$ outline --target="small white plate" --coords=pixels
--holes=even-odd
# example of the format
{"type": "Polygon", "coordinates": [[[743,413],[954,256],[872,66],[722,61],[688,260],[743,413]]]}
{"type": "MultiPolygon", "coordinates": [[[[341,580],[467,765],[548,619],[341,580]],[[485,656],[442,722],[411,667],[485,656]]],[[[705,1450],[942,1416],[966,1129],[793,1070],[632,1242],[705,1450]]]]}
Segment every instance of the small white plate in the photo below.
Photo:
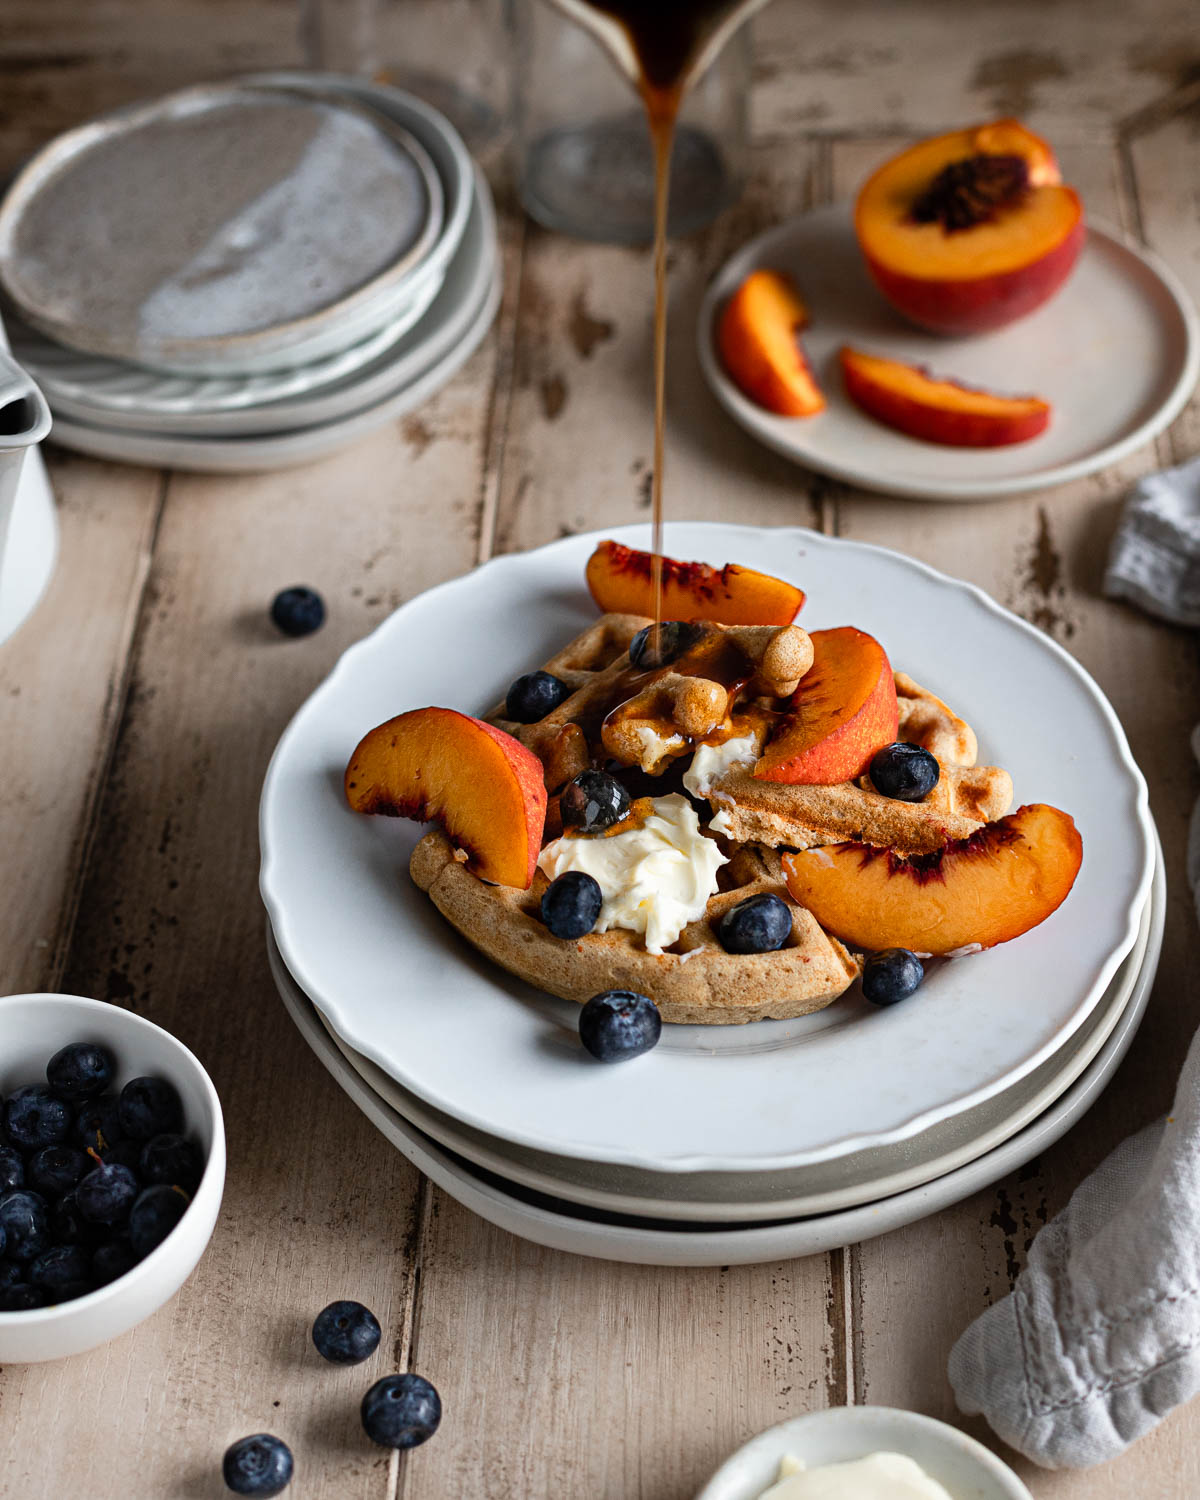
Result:
{"type": "MultiPolygon", "coordinates": [[[[1115,714],[1091,677],[1059,646],[975,589],[892,551],[805,531],[673,522],[664,541],[670,555],[719,565],[732,561],[781,576],[809,591],[803,619],[809,629],[852,623],[880,638],[894,663],[954,706],[977,731],[982,761],[1009,769],[1020,801],[1045,801],[1070,811],[1080,828],[1085,853],[1075,889],[1052,918],[1016,941],[938,966],[915,1004],[878,1011],[849,994],[811,1017],[743,1026],[670,1026],[652,1055],[622,1068],[579,1068],[576,1008],[518,982],[460,940],[406,873],[418,829],[400,820],[356,816],[346,807],[342,783],[346,760],[365,731],[407,707],[437,702],[478,714],[597,616],[583,584],[585,563],[603,533],[573,537],[528,553],[501,558],[411,601],[344,656],[286,729],[267,773],[260,810],[261,888],[287,968],[344,1039],[412,1092],[462,1123],[536,1150],[663,1171],[781,1170],[904,1139],[989,1097],[1040,1065],[1085,1021],[1134,942],[1155,863],[1145,786],[1115,714]]],[[[634,546],[647,545],[645,526],[607,532],[634,546]]]]}
{"type": "Polygon", "coordinates": [[[835,1407],[811,1412],[763,1431],[730,1456],[698,1494],[695,1500],[758,1500],[776,1481],[781,1460],[788,1455],[800,1459],[808,1468],[854,1461],[878,1452],[900,1453],[914,1460],[956,1500],[1032,1500],[1031,1493],[1011,1469],[983,1445],[946,1423],[906,1410],[868,1405],[835,1407]]]}
{"type": "Polygon", "coordinates": [[[813,211],[757,237],[733,256],[710,285],[699,314],[698,337],[700,365],[717,398],[738,423],[767,446],[820,473],[884,493],[924,499],[979,500],[1068,482],[1113,463],[1148,442],[1182,410],[1200,375],[1200,327],[1193,304],[1175,276],[1158,258],[1123,241],[1117,232],[1092,224],[1074,272],[1062,291],[1035,313],[1000,331],[967,339],[948,339],[915,329],[887,304],[869,278],[855,239],[850,205],[840,204],[813,211]],[[917,441],[870,418],[848,400],[836,358],[842,344],[929,367],[936,374],[1003,394],[1037,394],[1053,404],[1050,429],[1029,442],[993,449],[965,449],[917,441]],[[812,317],[802,342],[829,405],[813,418],[777,416],[746,397],[727,376],[714,347],[714,322],[723,304],[748,273],[762,266],[792,275],[812,317]]]}

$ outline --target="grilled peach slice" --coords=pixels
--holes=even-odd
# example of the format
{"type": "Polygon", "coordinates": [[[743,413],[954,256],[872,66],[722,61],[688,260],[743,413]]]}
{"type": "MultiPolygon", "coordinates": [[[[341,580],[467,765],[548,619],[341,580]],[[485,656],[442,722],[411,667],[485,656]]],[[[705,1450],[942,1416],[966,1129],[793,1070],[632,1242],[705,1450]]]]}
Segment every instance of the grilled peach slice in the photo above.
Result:
{"type": "Polygon", "coordinates": [[[881,422],[917,439],[950,446],[991,447],[1020,443],[1040,434],[1048,425],[1052,411],[1048,403],[1037,397],[1005,397],[968,387],[952,380],[936,378],[918,366],[844,347],[839,355],[847,393],[858,406],[881,422]]]}
{"type": "MultiPolygon", "coordinates": [[[[726,624],[789,625],[804,603],[804,591],[775,577],[730,563],[719,570],[700,562],[682,562],[666,557],[662,559],[662,619],[707,620],[726,624]]],[[[654,614],[652,555],[609,540],[599,543],[586,568],[586,583],[597,605],[605,612],[650,615],[654,614]]]]}
{"type": "Polygon", "coordinates": [[[812,632],[813,663],[794,693],[789,712],[768,743],[753,772],[758,779],[790,784],[830,785],[848,781],[864,773],[876,751],[898,738],[898,710],[894,676],[887,655],[877,640],[852,626],[812,632]]]}
{"type": "Polygon", "coordinates": [[[718,323],[716,338],[718,352],[730,377],[750,399],[778,415],[804,417],[822,411],[826,404],[797,337],[808,321],[807,309],[789,278],[776,271],[761,269],[750,272],[727,302],[718,323]]]}
{"type": "Polygon", "coordinates": [[[353,811],[439,822],[452,842],[468,853],[470,870],[487,881],[524,889],[532,885],[546,817],[547,798],[541,761],[516,739],[480,720],[447,708],[430,707],[404,713],[372,729],[356,747],[345,773],[345,794],[353,811]]]}
{"type": "Polygon", "coordinates": [[[1082,842],[1070,815],[1048,805],[1033,804],[984,827],[965,840],[948,842],[940,851],[907,859],[859,843],[846,843],[785,854],[783,861],[789,894],[812,912],[821,926],[852,946],[874,951],[894,947],[941,955],[975,947],[988,948],[1016,937],[1047,919],[1069,895],[1082,861],[1082,842]]]}
{"type": "Polygon", "coordinates": [[[885,297],[902,313],[925,328],[956,335],[977,333],[1006,325],[1042,304],[1061,286],[1073,268],[1085,237],[1082,202],[1072,188],[1063,185],[1051,147],[1015,120],[1006,119],[924,140],[889,160],[874,173],[861,190],[855,208],[855,232],[870,273],[885,297]]]}

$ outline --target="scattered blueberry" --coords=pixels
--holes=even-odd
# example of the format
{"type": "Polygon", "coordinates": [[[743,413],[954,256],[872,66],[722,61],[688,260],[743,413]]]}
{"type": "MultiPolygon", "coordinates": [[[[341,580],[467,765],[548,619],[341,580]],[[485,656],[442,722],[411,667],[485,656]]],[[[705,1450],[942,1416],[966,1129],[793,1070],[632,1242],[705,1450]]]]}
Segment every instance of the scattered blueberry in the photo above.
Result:
{"type": "Polygon", "coordinates": [[[26,1173],[24,1159],[20,1152],[15,1148],[7,1146],[0,1146],[0,1193],[25,1185],[26,1173]]]}
{"type": "Polygon", "coordinates": [[[119,1100],[117,1094],[107,1093],[83,1103],[77,1113],[72,1134],[72,1141],[84,1150],[93,1149],[103,1154],[123,1136],[119,1120],[119,1100]]]}
{"type": "Polygon", "coordinates": [[[197,1147],[183,1136],[171,1132],[154,1137],[142,1147],[137,1164],[137,1171],[143,1184],[149,1186],[162,1184],[179,1186],[191,1194],[198,1185],[203,1171],[203,1159],[197,1147]]]}
{"type": "Polygon", "coordinates": [[[586,1050],[600,1062],[618,1062],[631,1059],[651,1049],[658,1042],[661,1032],[661,1018],[657,1008],[647,997],[630,991],[611,990],[590,998],[581,1009],[579,1021],[580,1038],[586,1050]]]}
{"type": "Polygon", "coordinates": [[[772,892],[746,897],[724,913],[717,925],[717,935],[725,952],[742,955],[771,952],[782,948],[792,932],[792,914],[786,903],[772,892]]]}
{"type": "Polygon", "coordinates": [[[376,1350],[381,1338],[381,1328],[373,1314],[362,1304],[352,1300],[339,1300],[330,1304],[319,1313],[312,1327],[312,1339],[317,1352],[325,1359],[335,1364],[351,1365],[363,1362],[376,1350]]]}
{"type": "Polygon", "coordinates": [[[603,896],[599,883],[590,875],[577,871],[568,871],[555,879],[546,889],[541,900],[541,915],[547,929],[557,938],[571,940],[579,938],[592,931],[601,911],[603,896]]]}
{"type": "Polygon", "coordinates": [[[129,1213],[129,1235],[133,1251],[140,1261],[163,1241],[183,1216],[189,1204],[189,1197],[176,1186],[157,1185],[147,1188],[139,1194],[129,1213]]]}
{"type": "Polygon", "coordinates": [[[48,1086],[35,1084],[18,1089],[6,1099],[4,1106],[4,1124],[8,1137],[14,1145],[27,1151],[62,1141],[68,1136],[72,1121],[72,1113],[69,1107],[51,1094],[48,1086]]]}
{"type": "Polygon", "coordinates": [[[260,1497],[270,1497],[280,1494],[291,1481],[294,1466],[292,1453],[285,1443],[273,1435],[262,1433],[243,1438],[231,1445],[224,1455],[222,1470],[225,1486],[235,1494],[260,1497]]]}
{"type": "Polygon", "coordinates": [[[905,948],[891,948],[871,954],[863,961],[862,986],[864,997],[872,1003],[881,1006],[894,1004],[910,996],[920,985],[924,977],[924,967],[915,954],[905,948]]]}
{"type": "Polygon", "coordinates": [[[697,642],[702,632],[696,624],[682,621],[664,621],[658,628],[657,636],[653,625],[644,627],[634,636],[629,648],[630,661],[634,666],[645,669],[657,668],[671,662],[697,642]]]}
{"type": "Polygon", "coordinates": [[[15,1189],[0,1197],[0,1227],[5,1231],[7,1257],[19,1262],[31,1260],[50,1247],[51,1241],[48,1207],[40,1194],[28,1189],[15,1189]]]}
{"type": "Polygon", "coordinates": [[[588,833],[601,832],[628,816],[631,805],[628,790],[614,777],[600,770],[585,770],[563,788],[558,801],[564,826],[588,833]]]}
{"type": "Polygon", "coordinates": [[[73,1104],[103,1093],[111,1082],[113,1069],[111,1059],[103,1049],[93,1043],[71,1043],[53,1056],[47,1066],[46,1075],[51,1092],[61,1100],[73,1104]]]}
{"type": "Polygon", "coordinates": [[[26,1283],[19,1282],[0,1290],[0,1312],[14,1312],[31,1310],[44,1307],[50,1299],[45,1290],[26,1283]]]}
{"type": "Polygon", "coordinates": [[[305,636],[318,630],[324,622],[326,612],[323,598],[314,590],[305,586],[293,586],[283,590],[275,596],[270,609],[270,617],[273,623],[284,635],[295,638],[305,636]]]}
{"type": "Polygon", "coordinates": [[[97,1286],[107,1285],[131,1269],[138,1261],[127,1238],[121,1235],[99,1246],[93,1253],[91,1265],[92,1277],[97,1286]]]}
{"type": "Polygon", "coordinates": [[[90,1258],[86,1250],[77,1245],[55,1246],[33,1259],[28,1268],[28,1282],[45,1290],[55,1302],[65,1301],[84,1294],[92,1289],[90,1258]]]}
{"type": "Polygon", "coordinates": [[[122,1134],[137,1140],[147,1140],[160,1134],[181,1132],[183,1122],[182,1106],[178,1093],[172,1084],[158,1077],[139,1077],[128,1082],[121,1091],[119,1101],[119,1120],[122,1134]]]}
{"type": "Polygon", "coordinates": [[[933,754],[921,746],[904,742],[895,742],[884,747],[876,753],[870,764],[870,779],[876,790],[886,797],[907,802],[919,802],[937,785],[940,775],[939,763],[933,754]]]}
{"type": "Polygon", "coordinates": [[[510,686],[506,699],[506,711],[507,717],[520,723],[535,723],[556,709],[570,694],[571,690],[562,680],[542,669],[517,678],[510,686]]]}
{"type": "Polygon", "coordinates": [[[94,1224],[115,1225],[125,1221],[138,1195],[139,1187],[136,1177],[126,1166],[102,1162],[82,1179],[74,1191],[79,1211],[84,1219],[94,1224]]]}
{"type": "Polygon", "coordinates": [[[368,1437],[377,1444],[395,1449],[410,1449],[424,1443],[437,1431],[442,1413],[439,1395],[431,1383],[416,1374],[406,1373],[387,1376],[372,1385],[363,1398],[361,1408],[362,1425],[368,1437]]]}
{"type": "Polygon", "coordinates": [[[41,1148],[30,1157],[27,1172],[29,1186],[49,1200],[56,1200],[76,1186],[92,1165],[88,1157],[81,1151],[71,1145],[59,1144],[41,1148]]]}
{"type": "Polygon", "coordinates": [[[22,1272],[15,1262],[0,1259],[0,1290],[6,1289],[20,1282],[22,1278],[22,1272]]]}

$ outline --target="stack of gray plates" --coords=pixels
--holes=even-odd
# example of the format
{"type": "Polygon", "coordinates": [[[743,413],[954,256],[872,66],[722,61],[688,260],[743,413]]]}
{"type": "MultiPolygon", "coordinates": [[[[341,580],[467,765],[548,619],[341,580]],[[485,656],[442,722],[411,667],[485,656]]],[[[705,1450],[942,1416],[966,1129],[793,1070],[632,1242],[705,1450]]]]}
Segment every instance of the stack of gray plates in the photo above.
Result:
{"type": "Polygon", "coordinates": [[[54,415],[53,440],[92,455],[199,470],[265,469],[320,456],[422,403],[456,371],[483,338],[498,308],[501,284],[494,211],[487,186],[446,118],[413,96],[355,79],[308,73],[278,73],[184,91],[98,119],[49,143],[15,179],[0,209],[0,278],[13,350],[44,390],[54,415]]]}

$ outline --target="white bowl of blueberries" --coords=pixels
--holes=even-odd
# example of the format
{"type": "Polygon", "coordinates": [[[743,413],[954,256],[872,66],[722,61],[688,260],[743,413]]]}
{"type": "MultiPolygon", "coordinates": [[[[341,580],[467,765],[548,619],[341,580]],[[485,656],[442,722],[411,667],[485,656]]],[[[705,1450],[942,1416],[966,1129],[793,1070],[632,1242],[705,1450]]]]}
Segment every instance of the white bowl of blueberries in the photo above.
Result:
{"type": "Polygon", "coordinates": [[[125,1332],[157,1310],[179,1289],[200,1259],[215,1226],[226,1174],[222,1110],[212,1082],[193,1054],[170,1034],[128,1010],[82,997],[44,993],[0,997],[0,1364],[49,1360],[84,1352],[125,1332]]]}

